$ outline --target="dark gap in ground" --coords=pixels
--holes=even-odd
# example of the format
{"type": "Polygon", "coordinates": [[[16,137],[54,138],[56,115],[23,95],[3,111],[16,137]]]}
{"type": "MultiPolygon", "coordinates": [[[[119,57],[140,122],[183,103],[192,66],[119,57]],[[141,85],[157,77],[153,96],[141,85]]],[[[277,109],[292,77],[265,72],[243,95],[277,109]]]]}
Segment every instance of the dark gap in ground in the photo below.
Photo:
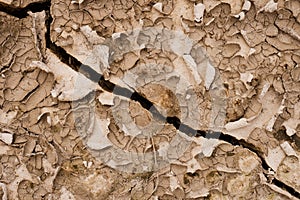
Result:
{"type": "Polygon", "coordinates": [[[23,8],[17,7],[0,2],[0,11],[4,12],[20,19],[22,18],[26,18],[28,15],[28,11],[35,12],[39,12],[43,11],[50,10],[51,2],[51,0],[46,0],[44,1],[38,2],[34,2],[29,4],[25,7],[23,8]]]}
{"type": "Polygon", "coordinates": [[[51,30],[51,24],[53,21],[53,19],[50,13],[50,7],[47,11],[46,9],[46,22],[45,20],[46,30],[47,30],[45,35],[46,39],[46,47],[52,51],[61,61],[69,66],[76,71],[80,71],[79,70],[82,65],[84,69],[84,67],[79,61],[71,56],[62,48],[58,46],[54,43],[51,40],[51,34],[50,36],[51,30]]]}
{"type": "MultiPolygon", "coordinates": [[[[150,111],[154,117],[173,125],[177,129],[181,131],[191,137],[197,137],[201,136],[207,138],[214,138],[222,140],[227,142],[233,145],[238,145],[248,149],[258,155],[262,162],[262,167],[266,170],[270,169],[263,157],[263,153],[258,150],[255,146],[243,140],[239,140],[233,137],[234,136],[227,135],[221,132],[198,130],[196,130],[189,126],[185,124],[181,123],[180,119],[176,117],[164,117],[155,107],[152,102],[137,92],[133,92],[127,89],[116,85],[107,80],[105,80],[103,76],[95,71],[90,67],[82,64],[75,58],[71,56],[62,48],[58,46],[51,41],[50,32],[50,26],[53,20],[50,14],[50,10],[51,2],[50,0],[45,0],[47,1],[31,3],[23,8],[17,8],[13,6],[5,4],[0,2],[0,11],[1,11],[18,18],[24,18],[28,16],[28,11],[35,12],[46,11],[47,16],[46,23],[47,30],[46,35],[46,46],[54,53],[58,56],[61,61],[69,66],[73,69],[80,72],[94,82],[98,82],[101,87],[105,90],[112,93],[123,96],[136,101],[140,103],[142,107],[150,111]]],[[[300,199],[300,194],[291,187],[276,179],[273,179],[272,183],[281,188],[287,191],[292,195],[300,199]]],[[[295,141],[296,145],[299,146],[300,140],[298,136],[294,136],[289,139],[295,141]]]]}
{"type": "Polygon", "coordinates": [[[273,184],[279,187],[280,188],[285,190],[295,197],[298,197],[296,198],[300,199],[300,193],[298,192],[293,188],[287,185],[275,178],[274,180],[273,178],[272,184],[273,184]]]}

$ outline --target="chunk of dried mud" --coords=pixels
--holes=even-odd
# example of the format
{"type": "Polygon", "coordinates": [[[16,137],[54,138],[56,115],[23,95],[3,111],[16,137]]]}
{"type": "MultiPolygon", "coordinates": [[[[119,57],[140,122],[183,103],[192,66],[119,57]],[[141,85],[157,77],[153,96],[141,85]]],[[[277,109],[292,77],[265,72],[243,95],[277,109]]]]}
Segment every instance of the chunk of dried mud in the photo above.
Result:
{"type": "MultiPolygon", "coordinates": [[[[1,12],[1,20],[2,22],[0,27],[1,31],[1,42],[3,42],[0,49],[1,53],[0,64],[0,69],[5,68],[9,68],[16,72],[22,70],[26,70],[32,60],[40,60],[40,56],[39,52],[44,50],[37,46],[37,26],[41,27],[40,23],[44,20],[43,15],[44,12],[36,13],[37,17],[32,17],[30,16],[23,19],[18,19],[1,12]],[[35,24],[35,20],[39,21],[39,25],[38,24],[34,25],[35,24]]],[[[41,31],[39,34],[43,34],[41,31]]],[[[43,37],[43,35],[40,36],[43,37]]]]}
{"type": "Polygon", "coordinates": [[[4,133],[0,133],[0,140],[6,144],[8,145],[12,144],[13,140],[13,134],[9,133],[8,133],[2,132],[4,133]]]}

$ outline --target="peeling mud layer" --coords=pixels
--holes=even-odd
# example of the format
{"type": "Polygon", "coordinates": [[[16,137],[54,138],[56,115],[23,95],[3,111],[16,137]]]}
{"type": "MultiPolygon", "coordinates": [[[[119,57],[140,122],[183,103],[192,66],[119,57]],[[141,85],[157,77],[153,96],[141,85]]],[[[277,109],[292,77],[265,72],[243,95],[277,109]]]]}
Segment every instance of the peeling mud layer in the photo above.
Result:
{"type": "Polygon", "coordinates": [[[0,200],[35,199],[81,200],[86,199],[224,199],[300,199],[300,0],[115,0],[111,1],[97,0],[0,0],[0,200]]]}

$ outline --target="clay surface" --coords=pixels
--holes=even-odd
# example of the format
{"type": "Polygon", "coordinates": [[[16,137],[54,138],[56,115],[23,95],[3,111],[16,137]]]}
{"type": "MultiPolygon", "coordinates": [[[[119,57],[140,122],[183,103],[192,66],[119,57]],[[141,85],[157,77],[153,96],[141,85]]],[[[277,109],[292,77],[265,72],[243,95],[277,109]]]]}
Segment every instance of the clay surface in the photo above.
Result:
{"type": "Polygon", "coordinates": [[[61,200],[102,199],[251,199],[300,199],[300,2],[296,0],[111,0],[0,0],[0,200],[57,199],[61,200]]]}

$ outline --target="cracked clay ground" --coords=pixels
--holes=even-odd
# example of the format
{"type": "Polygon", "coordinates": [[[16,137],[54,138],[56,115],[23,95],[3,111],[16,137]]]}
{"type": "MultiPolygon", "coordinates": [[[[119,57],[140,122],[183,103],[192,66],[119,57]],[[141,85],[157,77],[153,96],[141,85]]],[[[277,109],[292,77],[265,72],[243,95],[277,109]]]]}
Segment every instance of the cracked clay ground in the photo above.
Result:
{"type": "Polygon", "coordinates": [[[265,200],[300,199],[300,0],[295,0],[0,0],[0,200],[42,199],[65,200],[188,199],[212,199],[217,200],[246,199],[265,200]]]}

